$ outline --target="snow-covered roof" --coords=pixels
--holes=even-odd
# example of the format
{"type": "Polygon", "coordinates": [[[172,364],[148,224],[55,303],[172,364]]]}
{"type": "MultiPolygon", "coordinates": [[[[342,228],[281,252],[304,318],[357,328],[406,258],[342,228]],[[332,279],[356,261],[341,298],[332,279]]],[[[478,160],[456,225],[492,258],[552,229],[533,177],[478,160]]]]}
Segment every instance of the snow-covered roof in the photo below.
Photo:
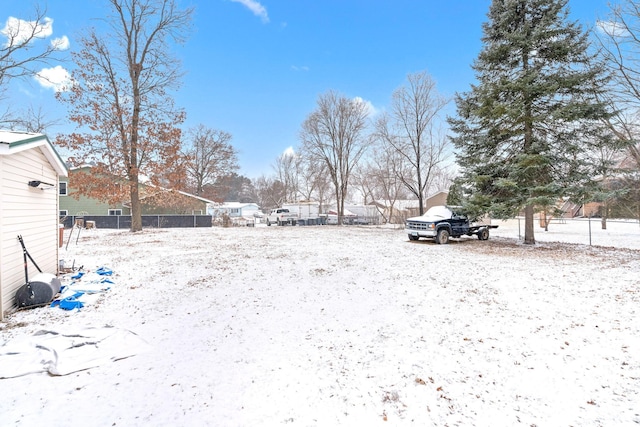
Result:
{"type": "MultiPolygon", "coordinates": [[[[414,208],[419,208],[419,203],[417,199],[413,199],[411,200],[397,200],[393,202],[394,209],[399,210],[404,210],[414,208]]],[[[375,201],[376,204],[380,206],[388,207],[391,205],[391,201],[387,200],[380,199],[375,201]]]]}
{"type": "MultiPolygon", "coordinates": [[[[358,215],[345,208],[343,216],[346,217],[354,217],[358,216],[358,215]]],[[[327,213],[330,215],[337,215],[338,213],[337,209],[330,209],[327,213]]]]}
{"type": "Polygon", "coordinates": [[[216,205],[217,208],[228,209],[239,209],[247,207],[252,207],[259,208],[258,204],[252,203],[230,202],[224,202],[224,203],[217,206],[216,205]]]}
{"type": "Polygon", "coordinates": [[[0,130],[0,155],[8,155],[34,148],[39,147],[51,165],[59,176],[67,176],[67,169],[64,163],[56,151],[46,135],[39,133],[21,132],[6,130],[0,130]]]}
{"type": "MultiPolygon", "coordinates": [[[[419,208],[419,203],[418,199],[404,199],[402,200],[395,200],[393,203],[394,209],[398,210],[415,209],[419,208]]],[[[378,199],[373,202],[379,206],[389,207],[391,205],[391,201],[383,199],[378,199]]],[[[440,191],[427,197],[426,200],[427,201],[441,194],[449,195],[447,191],[440,191]]]]}

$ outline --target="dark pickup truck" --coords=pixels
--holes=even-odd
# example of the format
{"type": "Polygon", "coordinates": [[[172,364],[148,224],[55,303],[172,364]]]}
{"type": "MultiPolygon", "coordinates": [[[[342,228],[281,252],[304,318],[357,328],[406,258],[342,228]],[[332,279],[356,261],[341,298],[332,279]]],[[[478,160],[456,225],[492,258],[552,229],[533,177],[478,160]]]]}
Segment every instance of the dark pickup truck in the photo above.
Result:
{"type": "Polygon", "coordinates": [[[407,219],[405,224],[405,228],[408,234],[409,240],[417,240],[421,237],[432,238],[439,244],[447,244],[450,238],[456,238],[465,235],[470,236],[476,234],[479,240],[488,240],[489,236],[489,229],[498,228],[498,225],[473,225],[467,216],[459,213],[454,208],[443,206],[434,206],[421,216],[407,219]]]}

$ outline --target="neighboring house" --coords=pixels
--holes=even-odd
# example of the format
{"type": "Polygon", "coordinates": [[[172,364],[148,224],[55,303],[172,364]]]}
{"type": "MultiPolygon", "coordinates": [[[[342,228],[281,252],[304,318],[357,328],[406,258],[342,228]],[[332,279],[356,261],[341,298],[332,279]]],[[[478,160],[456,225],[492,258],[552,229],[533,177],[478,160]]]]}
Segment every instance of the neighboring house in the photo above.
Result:
{"type": "MultiPolygon", "coordinates": [[[[25,273],[22,247],[18,239],[19,235],[23,237],[27,251],[44,273],[57,274],[58,270],[59,231],[58,212],[58,176],[66,177],[67,172],[66,167],[45,134],[26,133],[0,130],[0,300],[1,304],[0,319],[4,316],[5,312],[14,306],[16,290],[25,284],[25,273]]],[[[27,270],[30,278],[39,272],[34,264],[28,259],[27,270]]]]}
{"type": "Polygon", "coordinates": [[[414,200],[397,200],[392,202],[388,200],[376,200],[370,203],[370,205],[375,206],[387,223],[394,224],[403,224],[407,217],[415,216],[408,213],[418,209],[418,199],[414,200]]]}
{"type": "Polygon", "coordinates": [[[441,191],[430,196],[426,200],[425,207],[425,211],[434,206],[447,206],[447,200],[449,193],[446,191],[441,191]]]}
{"type": "Polygon", "coordinates": [[[226,214],[232,219],[236,218],[253,219],[253,218],[261,215],[260,207],[254,203],[226,202],[212,207],[206,212],[216,218],[220,217],[226,214]]]}
{"type": "MultiPolygon", "coordinates": [[[[59,214],[61,218],[80,216],[131,215],[130,203],[126,201],[110,204],[104,202],[97,199],[78,194],[78,189],[73,189],[73,174],[78,173],[86,173],[90,166],[72,169],[69,174],[69,179],[60,178],[60,203],[59,214]]],[[[158,188],[152,185],[140,184],[140,195],[142,207],[142,215],[207,215],[208,209],[216,203],[212,201],[195,195],[178,191],[172,197],[181,199],[167,207],[159,206],[153,201],[154,193],[162,192],[166,194],[167,190],[158,188]]]]}
{"type": "Polygon", "coordinates": [[[89,165],[84,167],[69,169],[68,178],[60,177],[59,192],[59,216],[62,218],[72,216],[95,215],[131,215],[130,208],[122,202],[111,204],[79,194],[77,188],[73,188],[72,183],[73,175],[77,173],[85,173],[90,169],[89,165]]]}

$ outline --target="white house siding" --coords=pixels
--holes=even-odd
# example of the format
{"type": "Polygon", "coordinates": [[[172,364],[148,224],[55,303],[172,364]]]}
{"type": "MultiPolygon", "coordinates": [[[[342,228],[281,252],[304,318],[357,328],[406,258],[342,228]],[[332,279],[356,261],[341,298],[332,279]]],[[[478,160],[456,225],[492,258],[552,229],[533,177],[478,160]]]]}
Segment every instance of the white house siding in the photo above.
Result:
{"type": "Polygon", "coordinates": [[[238,218],[242,217],[247,218],[253,218],[255,213],[259,212],[259,205],[253,203],[228,202],[217,206],[211,205],[207,207],[207,214],[211,215],[214,217],[219,217],[226,213],[233,218],[238,218]]]}
{"type": "MultiPolygon", "coordinates": [[[[0,211],[0,299],[2,304],[0,318],[4,316],[5,312],[14,306],[15,291],[25,282],[22,248],[16,236],[22,235],[28,252],[43,272],[57,274],[58,261],[58,202],[57,191],[58,174],[51,165],[39,147],[0,156],[0,183],[1,206],[0,211]],[[56,185],[54,187],[42,186],[36,189],[27,185],[30,180],[38,180],[56,185]]],[[[28,258],[28,269],[29,277],[33,277],[39,271],[28,258]]]]}

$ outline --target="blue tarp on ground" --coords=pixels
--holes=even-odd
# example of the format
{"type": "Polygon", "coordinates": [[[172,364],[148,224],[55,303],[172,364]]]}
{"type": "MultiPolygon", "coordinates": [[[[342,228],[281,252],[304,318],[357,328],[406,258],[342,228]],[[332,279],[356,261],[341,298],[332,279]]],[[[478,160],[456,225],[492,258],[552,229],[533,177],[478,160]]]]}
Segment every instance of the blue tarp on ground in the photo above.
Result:
{"type": "Polygon", "coordinates": [[[61,288],[60,293],[51,304],[51,307],[58,307],[67,310],[79,309],[83,307],[87,304],[93,303],[100,294],[110,290],[111,286],[115,284],[112,278],[113,272],[110,268],[104,267],[100,267],[94,272],[79,271],[71,274],[63,278],[63,285],[61,288]]]}

